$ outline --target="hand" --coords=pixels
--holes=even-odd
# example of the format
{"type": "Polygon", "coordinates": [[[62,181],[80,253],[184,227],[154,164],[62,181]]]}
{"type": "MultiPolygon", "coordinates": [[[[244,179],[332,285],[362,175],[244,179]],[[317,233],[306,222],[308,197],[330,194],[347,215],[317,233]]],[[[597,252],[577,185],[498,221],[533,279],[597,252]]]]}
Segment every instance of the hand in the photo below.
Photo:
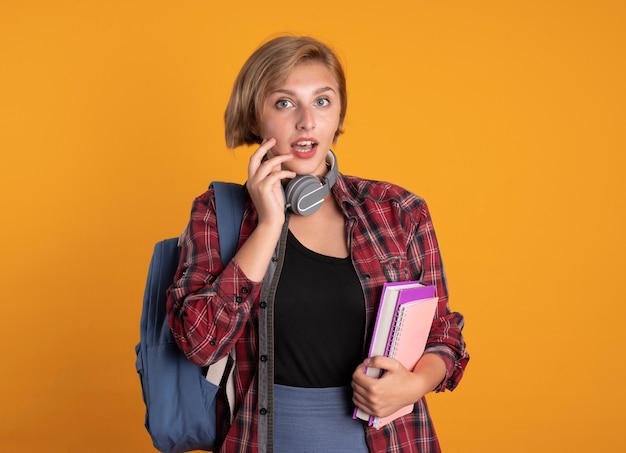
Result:
{"type": "Polygon", "coordinates": [[[417,402],[427,391],[420,376],[408,370],[397,360],[382,356],[377,356],[367,359],[357,367],[352,377],[353,401],[355,405],[369,414],[380,417],[385,417],[410,404],[417,402]],[[366,367],[374,367],[385,371],[380,378],[374,378],[364,374],[366,367]]]}
{"type": "Polygon", "coordinates": [[[281,180],[295,177],[295,172],[282,169],[282,164],[292,159],[293,155],[285,155],[275,156],[263,161],[264,157],[277,142],[273,137],[263,141],[261,145],[252,155],[249,162],[247,188],[258,214],[259,224],[264,223],[283,226],[285,216],[284,208],[285,204],[281,180]]]}
{"type": "Polygon", "coordinates": [[[279,239],[285,220],[285,204],[281,180],[296,177],[295,172],[282,169],[282,165],[294,157],[290,155],[283,155],[271,157],[264,161],[264,157],[276,143],[275,139],[271,138],[264,141],[252,155],[249,160],[247,189],[258,213],[258,224],[251,234],[235,255],[233,259],[250,280],[257,282],[262,281],[272,258],[276,244],[279,239]]]}

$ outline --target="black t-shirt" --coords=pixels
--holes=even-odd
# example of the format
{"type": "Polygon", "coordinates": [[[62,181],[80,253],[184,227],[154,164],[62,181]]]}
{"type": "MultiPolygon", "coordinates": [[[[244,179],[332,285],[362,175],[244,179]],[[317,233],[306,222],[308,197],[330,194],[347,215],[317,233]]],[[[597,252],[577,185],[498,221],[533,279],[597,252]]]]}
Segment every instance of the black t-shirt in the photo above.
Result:
{"type": "Polygon", "coordinates": [[[362,361],[365,323],[365,300],[360,283],[349,257],[344,259],[322,255],[305,248],[289,231],[284,265],[282,270],[275,301],[275,380],[277,384],[301,387],[329,387],[349,385],[355,368],[362,361]]]}

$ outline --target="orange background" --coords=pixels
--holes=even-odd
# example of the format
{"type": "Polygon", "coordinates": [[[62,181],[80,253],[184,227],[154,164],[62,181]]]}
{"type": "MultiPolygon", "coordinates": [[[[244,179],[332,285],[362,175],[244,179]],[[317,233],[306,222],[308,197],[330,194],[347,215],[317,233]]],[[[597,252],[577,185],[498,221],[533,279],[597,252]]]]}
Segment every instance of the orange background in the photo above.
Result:
{"type": "Polygon", "coordinates": [[[345,133],[336,148],[342,172],[397,182],[426,198],[432,211],[448,273],[453,308],[464,313],[471,360],[464,380],[456,392],[429,396],[444,452],[612,452],[623,448],[626,371],[622,356],[626,313],[625,266],[625,154],[626,8],[623,1],[331,1],[304,2],[119,0],[103,2],[71,0],[1,0],[0,5],[0,117],[2,248],[1,270],[2,305],[0,397],[0,450],[4,452],[154,452],[143,426],[143,403],[134,364],[141,304],[148,262],[155,241],[178,234],[186,222],[191,201],[212,179],[244,181],[249,149],[225,150],[222,117],[233,79],[244,60],[264,39],[281,32],[310,34],[333,44],[346,64],[350,101],[345,133]]]}

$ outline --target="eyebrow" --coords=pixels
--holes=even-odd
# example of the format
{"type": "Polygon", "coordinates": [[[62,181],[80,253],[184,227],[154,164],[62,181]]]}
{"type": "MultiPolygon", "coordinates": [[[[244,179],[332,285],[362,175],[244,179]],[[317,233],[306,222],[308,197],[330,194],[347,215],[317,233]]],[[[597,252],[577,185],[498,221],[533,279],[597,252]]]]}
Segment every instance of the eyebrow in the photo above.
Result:
{"type": "MultiPolygon", "coordinates": [[[[314,94],[317,95],[328,91],[332,91],[334,94],[336,90],[329,86],[326,87],[322,87],[315,90],[314,94]]],[[[285,89],[277,89],[273,91],[269,94],[281,93],[282,94],[295,95],[295,92],[285,89]]]]}

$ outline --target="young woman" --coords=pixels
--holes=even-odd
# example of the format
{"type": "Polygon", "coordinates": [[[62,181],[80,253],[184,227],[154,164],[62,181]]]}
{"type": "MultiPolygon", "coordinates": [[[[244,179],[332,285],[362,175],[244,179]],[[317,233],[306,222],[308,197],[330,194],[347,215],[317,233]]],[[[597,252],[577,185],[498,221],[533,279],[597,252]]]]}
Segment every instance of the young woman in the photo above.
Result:
{"type": "Polygon", "coordinates": [[[446,286],[439,250],[428,209],[423,199],[393,184],[339,174],[337,157],[330,151],[341,133],[347,106],[346,80],[339,60],[327,46],[309,37],[284,36],[269,41],[252,54],[237,77],[225,116],[227,145],[232,148],[245,144],[258,146],[250,158],[246,186],[248,198],[237,253],[230,263],[220,262],[213,192],[209,190],[195,200],[183,243],[180,267],[168,298],[169,321],[177,343],[193,363],[209,366],[235,349],[235,405],[229,408],[224,398],[218,399],[218,426],[222,427],[219,452],[439,452],[439,446],[423,395],[429,392],[456,388],[469,358],[462,336],[463,316],[449,310],[446,286]],[[381,357],[366,358],[382,286],[387,281],[419,280],[436,286],[439,301],[425,353],[411,371],[392,358],[381,357]],[[384,417],[413,402],[415,411],[377,430],[351,416],[355,405],[371,414],[384,417]],[[387,371],[380,380],[363,374],[367,365],[387,371]]]}

